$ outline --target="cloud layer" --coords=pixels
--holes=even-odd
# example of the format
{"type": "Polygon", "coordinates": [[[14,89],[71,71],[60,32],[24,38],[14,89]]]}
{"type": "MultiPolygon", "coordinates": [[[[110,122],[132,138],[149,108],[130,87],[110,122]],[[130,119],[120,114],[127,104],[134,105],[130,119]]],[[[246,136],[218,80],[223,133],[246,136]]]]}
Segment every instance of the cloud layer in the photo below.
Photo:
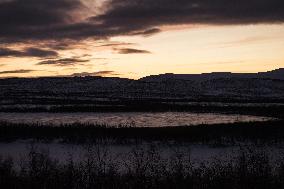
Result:
{"type": "MultiPolygon", "coordinates": [[[[196,24],[217,25],[275,24],[284,23],[284,0],[164,0],[55,0],[0,0],[0,58],[7,57],[29,57],[42,59],[35,65],[72,66],[78,64],[84,64],[91,61],[78,55],[79,58],[67,56],[62,56],[61,51],[81,48],[77,45],[86,42],[85,40],[95,41],[98,40],[107,42],[98,45],[102,48],[112,48],[114,53],[125,54],[147,54],[152,53],[148,50],[132,48],[132,43],[111,43],[109,39],[116,36],[132,36],[137,35],[147,37],[163,31],[168,26],[192,25],[196,24]],[[101,6],[88,6],[88,3],[98,3],[103,2],[101,6]],[[22,49],[18,50],[19,45],[22,49]]],[[[15,73],[27,72],[32,70],[16,70],[15,73]]],[[[3,71],[0,74],[7,74],[14,71],[3,71]]]]}
{"type": "Polygon", "coordinates": [[[82,64],[90,61],[88,60],[76,58],[65,58],[61,59],[54,59],[42,61],[36,64],[39,65],[46,65],[63,66],[71,66],[77,64],[82,64]]]}
{"type": "Polygon", "coordinates": [[[17,74],[28,73],[33,72],[36,70],[31,70],[19,69],[21,70],[16,70],[2,71],[1,70],[0,75],[9,74],[17,74]]]}
{"type": "Polygon", "coordinates": [[[149,54],[152,52],[145,50],[138,49],[128,48],[116,48],[114,49],[117,53],[122,54],[149,54]]]}
{"type": "Polygon", "coordinates": [[[0,48],[0,58],[3,57],[31,57],[46,58],[57,57],[58,55],[58,53],[56,51],[40,49],[41,48],[27,48],[23,50],[15,50],[7,48],[0,48]]]}
{"type": "Polygon", "coordinates": [[[26,40],[74,39],[98,38],[100,39],[120,35],[151,35],[160,32],[160,26],[186,24],[246,24],[269,23],[283,23],[284,19],[284,0],[278,0],[210,0],[113,0],[106,0],[104,6],[102,14],[94,14],[99,11],[89,9],[79,0],[0,0],[0,40],[3,42],[12,42],[26,40]]]}

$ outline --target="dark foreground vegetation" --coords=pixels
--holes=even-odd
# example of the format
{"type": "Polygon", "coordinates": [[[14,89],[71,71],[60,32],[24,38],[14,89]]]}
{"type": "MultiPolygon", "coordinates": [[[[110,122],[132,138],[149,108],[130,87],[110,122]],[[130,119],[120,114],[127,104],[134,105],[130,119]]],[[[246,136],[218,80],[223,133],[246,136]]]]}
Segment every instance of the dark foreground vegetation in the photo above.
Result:
{"type": "Polygon", "coordinates": [[[129,125],[119,125],[116,127],[109,127],[105,125],[84,124],[80,123],[56,125],[43,125],[38,123],[32,124],[10,123],[4,122],[0,123],[0,141],[11,141],[21,139],[32,139],[47,140],[60,139],[64,142],[84,143],[107,138],[120,142],[124,142],[130,140],[169,140],[204,143],[211,143],[209,142],[224,144],[233,144],[238,141],[267,142],[280,142],[284,140],[284,120],[277,120],[273,121],[238,123],[209,125],[187,126],[171,127],[149,128],[139,128],[129,125]]]}
{"type": "Polygon", "coordinates": [[[39,151],[32,147],[26,159],[22,159],[21,163],[17,163],[10,159],[0,159],[0,188],[7,189],[11,188],[16,189],[66,189],[85,189],[98,188],[107,189],[111,188],[116,189],[120,189],[134,188],[138,189],[151,188],[182,188],[205,189],[228,189],[279,189],[284,188],[284,160],[282,156],[276,163],[272,163],[268,154],[263,151],[258,151],[247,148],[241,148],[237,155],[231,157],[226,160],[217,158],[209,163],[203,162],[196,164],[190,159],[190,153],[186,153],[182,152],[177,149],[170,157],[164,158],[155,146],[150,146],[146,148],[140,147],[136,147],[129,153],[127,157],[120,161],[110,155],[107,149],[100,146],[89,147],[87,153],[81,161],[77,162],[73,161],[71,156],[68,162],[61,163],[51,158],[47,152],[39,151]]]}

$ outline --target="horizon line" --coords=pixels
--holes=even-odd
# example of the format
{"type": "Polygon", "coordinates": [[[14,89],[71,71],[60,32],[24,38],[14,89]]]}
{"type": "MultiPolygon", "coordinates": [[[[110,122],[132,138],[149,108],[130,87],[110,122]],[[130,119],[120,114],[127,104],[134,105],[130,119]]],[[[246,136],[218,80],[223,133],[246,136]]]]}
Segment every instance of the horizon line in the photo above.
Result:
{"type": "MultiPolygon", "coordinates": [[[[81,75],[83,76],[77,75],[67,75],[49,76],[40,76],[20,77],[16,76],[6,77],[0,77],[0,80],[5,79],[31,79],[50,78],[82,78],[89,77],[108,78],[116,78],[134,80],[139,80],[148,77],[154,76],[171,75],[195,75],[214,74],[256,74],[267,73],[279,70],[284,70],[284,68],[280,68],[282,67],[271,70],[259,72],[221,72],[213,72],[195,73],[189,73],[185,74],[173,73],[162,73],[154,75],[149,75],[136,79],[129,78],[125,77],[114,76],[110,76],[104,75],[106,76],[100,75],[81,75]]],[[[74,72],[73,74],[75,74],[74,72]]]]}

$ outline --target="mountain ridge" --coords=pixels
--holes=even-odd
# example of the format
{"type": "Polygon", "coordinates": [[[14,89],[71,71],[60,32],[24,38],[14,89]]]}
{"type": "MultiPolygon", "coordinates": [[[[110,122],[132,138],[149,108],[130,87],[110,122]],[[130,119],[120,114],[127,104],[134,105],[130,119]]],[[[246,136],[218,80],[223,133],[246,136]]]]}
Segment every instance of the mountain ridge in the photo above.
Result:
{"type": "MultiPolygon", "coordinates": [[[[154,75],[151,75],[147,76],[137,79],[137,81],[147,81],[156,78],[162,78],[167,79],[171,78],[173,79],[192,80],[196,80],[200,79],[204,80],[209,79],[233,78],[237,78],[262,79],[275,79],[284,80],[284,68],[279,68],[270,71],[254,73],[245,73],[223,72],[213,72],[209,73],[191,74],[184,74],[166,73],[154,75]]],[[[95,78],[99,79],[104,78],[109,78],[118,79],[131,80],[135,81],[136,79],[125,78],[121,77],[110,77],[91,75],[81,75],[83,76],[77,75],[78,76],[70,75],[62,75],[60,76],[54,76],[32,77],[0,77],[0,80],[11,79],[58,79],[77,78],[95,78]]]]}
{"type": "Polygon", "coordinates": [[[207,80],[214,79],[229,78],[250,79],[275,79],[284,80],[284,68],[281,68],[270,71],[254,73],[242,73],[222,72],[213,72],[209,73],[193,74],[180,74],[168,73],[156,75],[152,75],[144,77],[138,80],[145,81],[149,81],[153,82],[156,79],[162,79],[162,80],[166,79],[170,79],[191,80],[207,80]]]}
{"type": "Polygon", "coordinates": [[[46,106],[71,105],[90,104],[94,103],[100,106],[105,105],[109,106],[114,104],[120,106],[122,102],[127,102],[127,100],[135,100],[142,101],[151,99],[155,102],[162,99],[168,102],[172,99],[191,101],[252,101],[256,101],[260,102],[264,101],[284,101],[284,69],[279,69],[268,72],[263,72],[256,74],[238,74],[226,73],[192,74],[167,74],[147,77],[139,80],[135,80],[122,78],[96,77],[92,76],[76,77],[16,78],[0,80],[0,110],[14,107],[37,106],[39,104],[45,104],[46,106]]]}

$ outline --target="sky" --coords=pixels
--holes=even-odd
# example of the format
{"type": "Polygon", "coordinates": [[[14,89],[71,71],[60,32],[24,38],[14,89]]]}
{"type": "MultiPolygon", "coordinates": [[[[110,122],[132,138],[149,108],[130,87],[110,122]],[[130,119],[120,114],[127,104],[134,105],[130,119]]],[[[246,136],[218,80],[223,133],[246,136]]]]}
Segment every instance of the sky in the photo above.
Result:
{"type": "Polygon", "coordinates": [[[30,77],[53,76],[94,76],[123,77],[136,79],[146,76],[167,73],[182,73],[235,72],[244,73],[251,72],[262,72],[284,67],[284,0],[278,0],[140,0],[0,0],[0,77],[30,77]]]}

